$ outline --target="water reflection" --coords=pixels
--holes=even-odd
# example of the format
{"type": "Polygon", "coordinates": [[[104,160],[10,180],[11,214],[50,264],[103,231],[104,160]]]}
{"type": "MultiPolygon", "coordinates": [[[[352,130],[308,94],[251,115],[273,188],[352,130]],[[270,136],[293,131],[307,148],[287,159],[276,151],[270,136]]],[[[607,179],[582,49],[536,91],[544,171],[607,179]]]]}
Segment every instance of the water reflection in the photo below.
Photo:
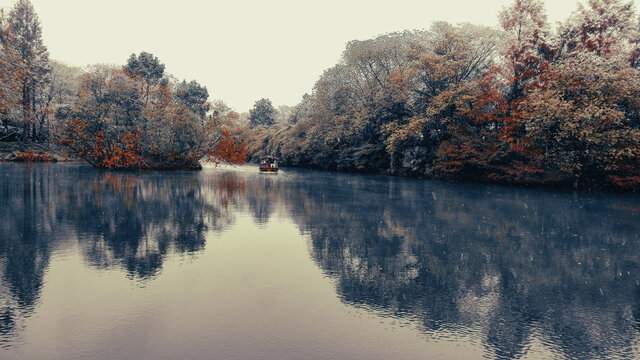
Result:
{"type": "Polygon", "coordinates": [[[632,358],[638,347],[640,319],[640,198],[635,195],[573,193],[485,186],[448,184],[353,175],[299,172],[275,182],[255,181],[263,191],[252,190],[247,194],[252,213],[258,214],[273,204],[284,204],[285,211],[310,238],[312,257],[327,274],[336,279],[336,291],[345,303],[369,309],[381,315],[415,320],[425,334],[434,339],[450,333],[481,338],[489,358],[509,359],[520,358],[530,350],[535,339],[562,358],[632,358]]]}
{"type": "Polygon", "coordinates": [[[147,173],[143,175],[125,172],[116,173],[96,171],[90,167],[73,165],[47,166],[2,165],[4,173],[0,186],[0,274],[2,278],[0,285],[0,344],[7,344],[26,318],[30,316],[37,304],[47,266],[53,249],[68,247],[70,239],[75,238],[87,264],[102,269],[122,268],[132,278],[147,280],[157,275],[168,252],[194,254],[205,247],[205,234],[208,229],[221,230],[233,224],[235,213],[229,210],[229,204],[236,202],[244,191],[244,179],[229,175],[203,178],[196,173],[147,173]]]}
{"type": "Polygon", "coordinates": [[[310,229],[313,259],[337,281],[337,291],[345,302],[374,309],[383,314],[418,319],[424,332],[436,338],[446,329],[481,337],[490,357],[509,359],[522,357],[536,337],[569,358],[631,357],[639,338],[640,223],[639,200],[637,196],[553,192],[495,187],[461,185],[343,176],[341,180],[317,179],[315,186],[296,187],[295,192],[287,192],[292,213],[303,228],[310,229]],[[347,200],[339,189],[349,187],[347,200]]]}
{"type": "Polygon", "coordinates": [[[206,247],[207,234],[231,228],[237,216],[247,213],[260,228],[279,216],[291,219],[308,240],[311,258],[335,282],[336,292],[343,303],[383,316],[411,321],[431,342],[453,337],[474,339],[483,344],[486,358],[516,359],[543,349],[560,358],[629,358],[637,354],[640,326],[640,198],[636,195],[575,193],[457,184],[305,171],[286,171],[274,177],[243,169],[177,173],[108,173],[77,165],[22,166],[2,164],[0,223],[0,341],[9,345],[37,304],[48,264],[56,250],[78,246],[86,263],[96,268],[121,271],[136,280],[151,281],[159,275],[167,255],[196,255],[206,247]]]}

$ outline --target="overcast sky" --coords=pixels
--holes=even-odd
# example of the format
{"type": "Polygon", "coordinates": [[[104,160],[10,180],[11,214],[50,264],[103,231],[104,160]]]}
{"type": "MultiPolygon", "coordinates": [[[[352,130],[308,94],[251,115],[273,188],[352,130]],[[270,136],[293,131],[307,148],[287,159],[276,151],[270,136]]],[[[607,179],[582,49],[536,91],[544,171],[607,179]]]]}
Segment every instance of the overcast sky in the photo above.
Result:
{"type": "MultiPolygon", "coordinates": [[[[497,27],[497,14],[503,6],[510,4],[513,0],[391,0],[387,1],[367,0],[276,0],[251,1],[245,0],[214,1],[112,0],[108,1],[78,0],[31,0],[41,21],[44,41],[52,58],[76,66],[99,63],[124,64],[131,53],[150,52],[166,64],[166,71],[180,79],[195,80],[206,86],[212,99],[221,99],[239,112],[247,111],[258,98],[270,98],[276,106],[297,104],[304,93],[310,92],[323,70],[335,64],[348,41],[356,39],[363,40],[388,32],[428,28],[433,21],[442,20],[454,23],[467,22],[497,27]]],[[[577,0],[547,0],[546,9],[551,22],[562,21],[577,8],[577,0]]],[[[0,8],[10,8],[14,0],[0,0],[0,8]]]]}

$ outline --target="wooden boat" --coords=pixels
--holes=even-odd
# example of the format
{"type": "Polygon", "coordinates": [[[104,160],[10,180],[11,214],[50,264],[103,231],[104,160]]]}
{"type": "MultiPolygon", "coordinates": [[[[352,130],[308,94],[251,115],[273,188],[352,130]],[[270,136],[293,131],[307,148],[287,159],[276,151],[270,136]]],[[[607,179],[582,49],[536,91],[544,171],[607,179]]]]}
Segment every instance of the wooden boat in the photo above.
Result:
{"type": "Polygon", "coordinates": [[[272,156],[264,156],[259,158],[259,168],[261,172],[277,172],[280,159],[276,157],[272,156]]]}

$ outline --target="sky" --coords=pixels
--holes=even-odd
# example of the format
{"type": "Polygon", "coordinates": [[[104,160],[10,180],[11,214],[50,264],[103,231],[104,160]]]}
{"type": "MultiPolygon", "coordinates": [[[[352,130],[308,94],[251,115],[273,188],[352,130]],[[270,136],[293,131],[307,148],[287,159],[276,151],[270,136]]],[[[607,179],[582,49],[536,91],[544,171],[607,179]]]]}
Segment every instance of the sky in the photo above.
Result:
{"type": "MultiPolygon", "coordinates": [[[[131,54],[146,51],[156,55],[166,66],[166,71],[179,79],[194,80],[207,87],[211,99],[220,99],[239,112],[248,111],[259,98],[269,98],[275,106],[297,104],[305,93],[309,93],[324,70],[336,64],[348,41],[368,39],[389,32],[429,28],[432,22],[443,20],[454,24],[465,22],[498,27],[497,14],[514,0],[391,0],[387,1],[369,0],[275,0],[251,1],[247,0],[207,1],[183,0],[177,1],[155,0],[31,0],[40,19],[44,40],[51,58],[73,66],[103,63],[123,65],[131,54]]],[[[577,0],[554,0],[545,2],[550,22],[563,21],[577,8],[577,0]]],[[[0,8],[11,8],[15,0],[0,0],[0,8]]]]}

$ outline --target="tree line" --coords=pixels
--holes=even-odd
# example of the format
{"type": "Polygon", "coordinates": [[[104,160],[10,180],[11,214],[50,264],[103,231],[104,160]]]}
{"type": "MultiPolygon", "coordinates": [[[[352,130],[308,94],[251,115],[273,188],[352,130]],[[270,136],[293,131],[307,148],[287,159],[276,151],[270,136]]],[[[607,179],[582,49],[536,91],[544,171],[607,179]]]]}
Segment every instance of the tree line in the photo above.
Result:
{"type": "Polygon", "coordinates": [[[98,168],[119,169],[198,168],[202,159],[242,164],[247,156],[243,145],[234,129],[238,114],[222,102],[210,102],[207,88],[196,81],[180,81],[165,72],[165,66],[155,55],[145,52],[131,55],[123,66],[94,65],[82,70],[49,60],[48,50],[43,43],[38,16],[29,0],[18,0],[9,13],[0,12],[0,141],[52,141],[64,145],[73,154],[98,168]]]}
{"type": "Polygon", "coordinates": [[[197,168],[204,158],[238,163],[265,154],[278,155],[286,165],[445,179],[527,184],[548,184],[590,188],[638,189],[640,185],[640,26],[632,5],[619,0],[590,0],[576,9],[568,19],[552,30],[540,0],[516,0],[499,13],[500,30],[469,24],[434,23],[429,30],[394,33],[348,44],[338,64],[322,73],[311,94],[306,94],[296,106],[275,109],[268,99],[259,99],[249,114],[238,114],[221,102],[209,102],[207,88],[194,81],[180,81],[165,72],[165,66],[154,55],[144,52],[132,55],[123,66],[96,65],[83,70],[52,61],[42,40],[38,17],[29,0],[18,0],[11,10],[0,12],[0,141],[60,141],[72,152],[99,168],[197,168]],[[237,129],[243,118],[249,123],[242,130],[237,129]]]}
{"type": "Polygon", "coordinates": [[[265,153],[280,156],[287,165],[354,171],[375,172],[430,178],[528,184],[548,184],[589,188],[610,187],[638,190],[640,182],[640,26],[632,5],[619,0],[589,0],[586,5],[579,4],[577,9],[553,32],[541,0],[516,0],[499,13],[500,30],[469,24],[453,25],[438,21],[428,30],[387,34],[373,39],[349,42],[339,63],[324,72],[313,88],[291,112],[288,123],[247,128],[244,132],[250,157],[265,153]]]}

